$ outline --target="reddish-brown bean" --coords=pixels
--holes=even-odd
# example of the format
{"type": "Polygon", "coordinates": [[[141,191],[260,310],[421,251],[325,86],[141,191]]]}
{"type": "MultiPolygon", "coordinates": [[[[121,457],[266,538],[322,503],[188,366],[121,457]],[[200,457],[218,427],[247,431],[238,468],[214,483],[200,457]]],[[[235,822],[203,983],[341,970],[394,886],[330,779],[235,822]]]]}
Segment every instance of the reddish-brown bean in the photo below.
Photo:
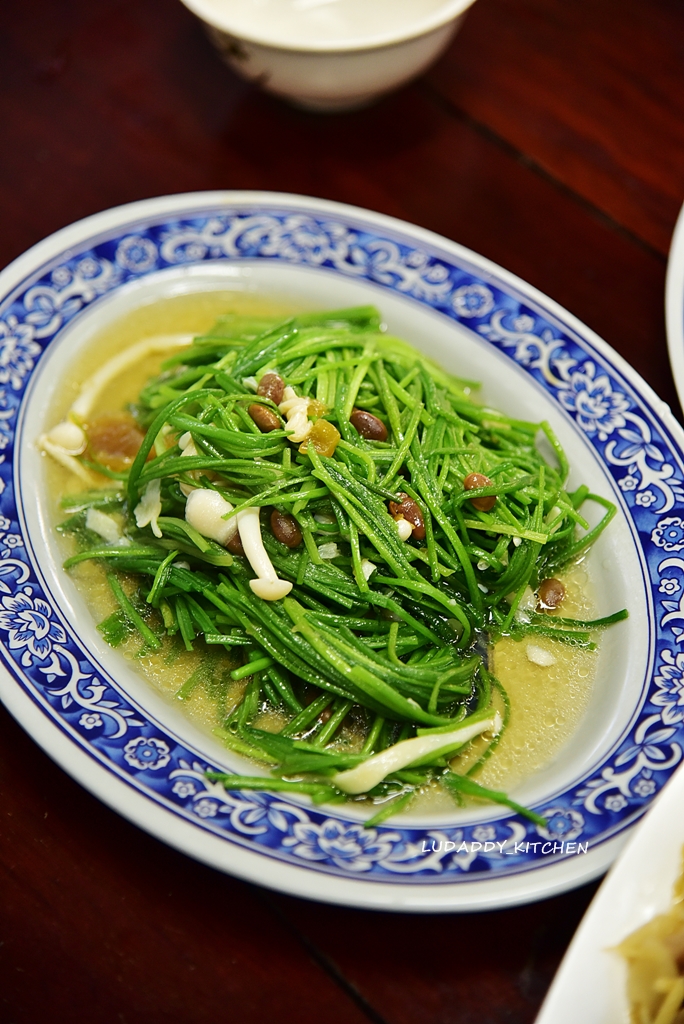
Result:
{"type": "Polygon", "coordinates": [[[257,390],[257,394],[261,397],[269,398],[275,405],[279,405],[282,400],[285,386],[283,379],[276,373],[270,372],[263,375],[260,380],[257,390]]]}
{"type": "Polygon", "coordinates": [[[269,432],[275,429],[279,429],[281,425],[279,418],[273,411],[262,405],[256,403],[249,405],[248,413],[261,432],[269,432]]]}
{"type": "Polygon", "coordinates": [[[389,512],[395,519],[402,516],[406,520],[413,525],[413,536],[416,540],[420,540],[424,539],[426,534],[424,520],[420,509],[416,502],[403,492],[398,495],[401,500],[398,502],[389,501],[389,512]]]}
{"type": "Polygon", "coordinates": [[[236,532],[231,539],[225,546],[230,553],[240,556],[244,556],[245,554],[239,532],[236,532]]]}
{"type": "MultiPolygon", "coordinates": [[[[473,472],[466,476],[463,482],[465,490],[472,490],[492,486],[492,482],[488,477],[483,474],[473,472]]],[[[470,499],[474,508],[481,511],[490,511],[496,503],[496,496],[492,495],[488,496],[483,496],[470,499]]]]}
{"type": "Polygon", "coordinates": [[[270,522],[272,531],[277,540],[284,544],[289,548],[294,548],[299,546],[302,541],[302,535],[299,527],[294,517],[282,513],[275,509],[271,514],[270,522]]]}
{"type": "Polygon", "coordinates": [[[350,417],[350,422],[362,437],[366,439],[380,441],[385,441],[389,435],[386,426],[379,418],[364,410],[354,408],[350,417]]]}
{"type": "Polygon", "coordinates": [[[538,607],[543,610],[553,610],[560,606],[566,595],[566,591],[563,583],[559,580],[555,578],[548,578],[541,583],[538,590],[538,607]]]}

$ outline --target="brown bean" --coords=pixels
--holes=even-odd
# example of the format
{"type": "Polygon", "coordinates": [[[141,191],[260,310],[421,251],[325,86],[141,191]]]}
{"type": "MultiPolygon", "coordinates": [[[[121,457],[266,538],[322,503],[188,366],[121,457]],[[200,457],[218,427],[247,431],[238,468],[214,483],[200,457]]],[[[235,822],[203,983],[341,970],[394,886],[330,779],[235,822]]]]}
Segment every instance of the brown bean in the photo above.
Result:
{"type": "Polygon", "coordinates": [[[245,554],[239,532],[237,531],[231,539],[225,546],[230,553],[240,556],[244,556],[245,554]]]}
{"type": "Polygon", "coordinates": [[[271,515],[270,521],[272,531],[277,540],[278,540],[289,548],[294,548],[299,546],[302,541],[302,535],[299,527],[294,517],[282,513],[275,509],[271,515]]]}
{"type": "Polygon", "coordinates": [[[257,390],[257,394],[261,397],[269,398],[275,405],[279,405],[282,400],[285,386],[283,379],[276,373],[270,372],[263,375],[260,380],[257,390]]]}
{"type": "Polygon", "coordinates": [[[542,610],[553,610],[560,606],[566,595],[566,591],[562,582],[555,578],[548,578],[541,583],[538,590],[538,607],[542,610]]]}
{"type": "MultiPolygon", "coordinates": [[[[463,481],[464,488],[467,490],[473,490],[492,486],[492,482],[488,477],[483,474],[474,472],[467,475],[463,481]]],[[[496,503],[496,496],[491,495],[472,498],[471,503],[474,508],[481,511],[490,511],[496,503]]]]}
{"type": "Polygon", "coordinates": [[[379,418],[368,412],[357,408],[354,408],[350,417],[350,422],[362,437],[366,439],[380,441],[385,441],[389,435],[386,426],[379,418]]]}
{"type": "Polygon", "coordinates": [[[424,520],[420,509],[416,502],[412,499],[404,492],[400,492],[398,496],[401,500],[399,503],[391,501],[389,503],[389,509],[390,513],[395,519],[402,516],[406,520],[413,525],[413,537],[417,540],[421,540],[425,538],[426,534],[424,520]]]}
{"type": "Polygon", "coordinates": [[[279,429],[281,425],[279,418],[273,411],[262,405],[256,403],[249,405],[248,413],[261,432],[269,432],[275,429],[279,429]]]}

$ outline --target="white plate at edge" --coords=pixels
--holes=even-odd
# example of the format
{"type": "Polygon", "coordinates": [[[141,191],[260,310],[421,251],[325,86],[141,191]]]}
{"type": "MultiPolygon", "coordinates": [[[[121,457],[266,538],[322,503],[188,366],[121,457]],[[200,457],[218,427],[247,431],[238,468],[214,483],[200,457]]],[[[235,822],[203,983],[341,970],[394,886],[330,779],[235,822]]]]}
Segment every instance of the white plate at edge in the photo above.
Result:
{"type": "Polygon", "coordinates": [[[678,217],[673,235],[669,254],[666,281],[665,298],[667,342],[671,367],[680,403],[684,409],[684,205],[678,217]]]}
{"type": "Polygon", "coordinates": [[[629,842],[597,892],[568,949],[537,1018],[536,1024],[629,1024],[629,1010],[626,992],[627,971],[625,962],[612,950],[632,932],[671,907],[673,886],[682,869],[682,849],[684,842],[684,769],[680,768],[656,801],[643,822],[635,830],[629,842]]]}

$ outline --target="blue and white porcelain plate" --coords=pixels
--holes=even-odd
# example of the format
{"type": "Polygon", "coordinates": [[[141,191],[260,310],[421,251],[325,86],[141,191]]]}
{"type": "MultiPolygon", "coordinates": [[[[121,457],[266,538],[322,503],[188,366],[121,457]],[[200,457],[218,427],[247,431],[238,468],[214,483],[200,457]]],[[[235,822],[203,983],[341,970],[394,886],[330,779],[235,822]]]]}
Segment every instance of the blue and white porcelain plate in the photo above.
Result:
{"type": "Polygon", "coordinates": [[[351,905],[413,911],[472,910],[524,902],[575,886],[606,870],[632,827],[681,761],[684,732],[684,434],[662,402],[615,352],[563,309],[515,277],[447,239],[378,214],[324,201],[280,194],[221,192],[164,197],[110,210],[57,232],[0,273],[0,653],[0,695],[8,708],[52,757],[91,791],[152,834],[205,862],[252,881],[303,896],[351,905]],[[35,444],[67,368],[103,327],[144,303],[179,293],[216,289],[244,292],[308,309],[374,301],[392,329],[462,376],[483,380],[485,398],[511,415],[550,420],[569,454],[575,477],[616,502],[620,514],[590,554],[589,570],[601,614],[627,605],[631,618],[606,632],[588,712],[557,758],[511,794],[547,817],[542,829],[499,806],[399,818],[366,831],[360,810],[317,807],[294,795],[229,792],[207,780],[206,769],[239,770],[239,761],[162,699],[98,634],[85,603],[65,572],[52,534],[43,462],[35,444]]]}

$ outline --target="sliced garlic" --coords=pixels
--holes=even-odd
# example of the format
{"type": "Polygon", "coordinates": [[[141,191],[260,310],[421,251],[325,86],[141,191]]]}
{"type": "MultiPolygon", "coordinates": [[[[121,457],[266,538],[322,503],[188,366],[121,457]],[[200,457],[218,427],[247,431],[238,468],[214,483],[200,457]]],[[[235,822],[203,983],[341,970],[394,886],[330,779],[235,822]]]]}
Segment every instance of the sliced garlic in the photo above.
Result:
{"type": "Polygon", "coordinates": [[[227,513],[233,511],[233,505],[225,499],[218,492],[204,488],[193,488],[187,497],[185,509],[185,518],[187,523],[203,536],[216,541],[224,547],[235,535],[238,529],[237,516],[227,520],[221,518],[227,513]]]}
{"type": "Polygon", "coordinates": [[[137,526],[140,530],[149,524],[155,537],[162,538],[162,533],[157,521],[162,509],[160,493],[161,489],[161,480],[157,479],[148,483],[139,502],[134,511],[137,526]]]}
{"type": "Polygon", "coordinates": [[[335,542],[328,542],[318,546],[318,555],[324,560],[330,560],[339,557],[341,553],[338,544],[335,542]]]}
{"type": "Polygon", "coordinates": [[[400,539],[405,542],[411,537],[413,530],[413,526],[404,517],[400,517],[395,520],[398,534],[400,539]]]}
{"type": "Polygon", "coordinates": [[[293,415],[287,417],[288,435],[288,440],[293,443],[300,443],[306,439],[310,432],[313,424],[308,419],[306,410],[298,409],[293,415]]]}
{"type": "Polygon", "coordinates": [[[367,559],[362,559],[361,564],[361,569],[365,579],[368,581],[373,572],[377,569],[377,565],[371,561],[367,559]]]}
{"type": "Polygon", "coordinates": [[[312,423],[308,419],[309,399],[297,395],[292,386],[284,388],[283,399],[278,407],[280,413],[286,417],[288,428],[288,440],[293,443],[300,443],[306,439],[312,427],[312,423]]]}
{"type": "Polygon", "coordinates": [[[541,667],[550,667],[556,663],[557,659],[551,652],[537,645],[528,644],[526,648],[526,655],[528,660],[532,663],[541,667]]]}
{"type": "Polygon", "coordinates": [[[119,543],[123,540],[121,528],[119,524],[114,518],[100,510],[90,507],[87,512],[85,523],[87,529],[95,533],[101,537],[109,544],[114,545],[119,543]]]}

